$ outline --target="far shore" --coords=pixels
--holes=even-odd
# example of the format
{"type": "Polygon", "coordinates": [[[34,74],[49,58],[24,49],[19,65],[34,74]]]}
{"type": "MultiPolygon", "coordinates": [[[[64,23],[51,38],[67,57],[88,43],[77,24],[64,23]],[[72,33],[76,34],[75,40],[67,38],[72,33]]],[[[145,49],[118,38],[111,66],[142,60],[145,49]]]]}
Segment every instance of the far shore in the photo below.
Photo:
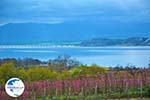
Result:
{"type": "Polygon", "coordinates": [[[150,46],[83,46],[69,45],[0,45],[0,48],[150,48],[150,46]]]}

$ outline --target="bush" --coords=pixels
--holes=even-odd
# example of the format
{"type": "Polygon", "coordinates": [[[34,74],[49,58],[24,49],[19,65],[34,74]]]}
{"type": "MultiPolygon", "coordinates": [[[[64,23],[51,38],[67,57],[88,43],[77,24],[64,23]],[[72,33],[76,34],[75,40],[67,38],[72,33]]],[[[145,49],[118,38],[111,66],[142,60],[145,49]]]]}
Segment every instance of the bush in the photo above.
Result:
{"type": "Polygon", "coordinates": [[[12,63],[4,63],[6,64],[2,64],[0,68],[0,83],[4,84],[7,80],[13,77],[17,77],[17,73],[15,67],[14,69],[14,64],[12,63]]]}

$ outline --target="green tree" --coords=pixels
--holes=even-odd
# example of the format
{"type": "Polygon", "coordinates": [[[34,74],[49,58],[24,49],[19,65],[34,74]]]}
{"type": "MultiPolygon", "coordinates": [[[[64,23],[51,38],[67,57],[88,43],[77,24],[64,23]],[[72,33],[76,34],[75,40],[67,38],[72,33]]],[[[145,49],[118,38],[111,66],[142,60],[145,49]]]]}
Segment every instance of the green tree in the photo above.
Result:
{"type": "Polygon", "coordinates": [[[24,81],[29,81],[29,77],[30,77],[27,72],[28,71],[23,68],[24,67],[19,67],[16,69],[17,75],[17,77],[24,81]]]}
{"type": "Polygon", "coordinates": [[[16,71],[15,67],[14,69],[14,64],[12,63],[4,63],[6,64],[2,64],[0,68],[0,83],[4,84],[7,80],[13,77],[16,77],[17,76],[16,71]]]}
{"type": "Polygon", "coordinates": [[[57,75],[57,73],[52,71],[45,67],[30,67],[27,72],[29,76],[29,80],[32,81],[44,80],[48,79],[52,79],[56,77],[57,75]]]}

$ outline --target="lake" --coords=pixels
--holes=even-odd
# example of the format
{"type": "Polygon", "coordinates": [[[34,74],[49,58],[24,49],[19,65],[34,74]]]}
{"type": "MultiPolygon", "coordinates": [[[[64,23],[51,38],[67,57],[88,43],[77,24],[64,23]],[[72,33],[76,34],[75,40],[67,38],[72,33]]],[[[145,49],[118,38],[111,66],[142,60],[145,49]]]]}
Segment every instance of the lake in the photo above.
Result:
{"type": "Polygon", "coordinates": [[[52,59],[57,57],[60,55],[68,55],[84,64],[89,64],[87,65],[93,64],[97,64],[103,66],[112,66],[121,65],[125,66],[126,65],[131,64],[135,65],[139,67],[147,67],[150,61],[150,47],[76,47],[72,46],[68,47],[69,46],[60,47],[62,46],[56,47],[40,47],[40,46],[36,48],[32,47],[28,48],[20,47],[5,47],[0,46],[0,58],[22,58],[29,57],[47,61],[48,59],[52,59]]]}

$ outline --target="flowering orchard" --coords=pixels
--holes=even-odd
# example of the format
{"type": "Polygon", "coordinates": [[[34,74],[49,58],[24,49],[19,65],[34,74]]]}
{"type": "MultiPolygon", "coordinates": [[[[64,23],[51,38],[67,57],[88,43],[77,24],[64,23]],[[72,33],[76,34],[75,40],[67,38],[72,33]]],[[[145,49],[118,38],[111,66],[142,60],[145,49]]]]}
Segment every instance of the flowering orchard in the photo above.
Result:
{"type": "MultiPolygon", "coordinates": [[[[148,69],[140,69],[138,70],[114,71],[115,70],[113,70],[102,73],[98,73],[87,75],[89,74],[81,74],[77,77],[68,77],[65,79],[60,79],[46,80],[31,82],[25,82],[25,90],[22,96],[16,99],[19,100],[52,100],[52,98],[63,97],[65,98],[62,100],[66,100],[67,98],[76,97],[76,98],[81,97],[85,97],[93,95],[96,96],[94,100],[98,100],[101,98],[120,98],[139,97],[149,97],[150,95],[150,70],[148,69]]],[[[10,97],[5,93],[4,89],[4,85],[0,85],[0,100],[13,100],[15,99],[10,97]]]]}

